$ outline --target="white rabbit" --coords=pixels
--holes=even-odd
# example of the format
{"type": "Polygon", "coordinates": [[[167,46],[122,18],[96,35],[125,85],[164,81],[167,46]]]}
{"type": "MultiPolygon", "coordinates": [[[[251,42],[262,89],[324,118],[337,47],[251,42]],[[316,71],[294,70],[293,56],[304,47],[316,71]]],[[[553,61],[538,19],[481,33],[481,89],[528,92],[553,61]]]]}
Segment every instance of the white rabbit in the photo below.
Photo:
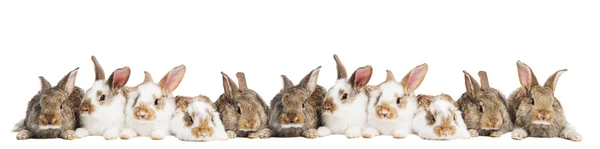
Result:
{"type": "Polygon", "coordinates": [[[215,106],[209,98],[200,94],[199,96],[193,97],[178,96],[176,97],[177,108],[171,121],[170,128],[172,134],[181,140],[186,141],[200,141],[223,140],[227,140],[228,136],[222,123],[218,112],[215,106]]]}
{"type": "Polygon", "coordinates": [[[186,69],[185,65],[181,65],[174,68],[162,78],[158,84],[153,81],[149,73],[145,71],[145,79],[143,83],[135,87],[128,100],[126,110],[125,109],[126,114],[125,129],[122,130],[120,135],[121,139],[129,139],[138,136],[150,137],[154,140],[160,140],[169,134],[169,124],[176,106],[174,97],[171,94],[178,86],[184,76],[186,69]]]}
{"type": "Polygon", "coordinates": [[[95,56],[91,56],[94,63],[95,69],[95,82],[91,88],[86,91],[85,97],[81,104],[80,111],[80,118],[81,128],[76,129],[76,137],[81,138],[91,135],[96,136],[104,136],[105,139],[109,140],[118,138],[120,129],[123,127],[125,119],[125,114],[124,112],[125,108],[127,91],[125,86],[128,81],[131,72],[129,67],[125,67],[115,70],[109,78],[105,82],[105,74],[103,69],[97,60],[95,56]]]}
{"type": "Polygon", "coordinates": [[[433,140],[467,139],[471,137],[462,117],[462,114],[454,100],[449,95],[441,94],[436,96],[422,95],[418,96],[419,107],[413,121],[413,132],[424,139],[433,140]]]}
{"type": "Polygon", "coordinates": [[[423,64],[414,68],[403,78],[401,82],[396,81],[391,71],[387,70],[387,77],[386,81],[375,87],[376,89],[372,91],[369,99],[367,128],[363,129],[363,138],[370,138],[381,134],[384,135],[391,135],[397,139],[405,138],[411,131],[412,120],[418,106],[416,96],[413,91],[417,89],[423,80],[427,72],[428,68],[428,64],[423,64]]]}
{"type": "Polygon", "coordinates": [[[324,125],[317,130],[320,137],[326,136],[332,134],[344,134],[349,138],[356,138],[361,136],[362,128],[366,125],[367,115],[367,111],[366,111],[369,98],[368,95],[368,87],[366,86],[370,79],[373,71],[372,67],[368,65],[357,69],[348,80],[346,70],[337,55],[333,55],[337,65],[338,76],[337,74],[337,80],[334,86],[329,89],[323,104],[322,121],[324,125]]]}

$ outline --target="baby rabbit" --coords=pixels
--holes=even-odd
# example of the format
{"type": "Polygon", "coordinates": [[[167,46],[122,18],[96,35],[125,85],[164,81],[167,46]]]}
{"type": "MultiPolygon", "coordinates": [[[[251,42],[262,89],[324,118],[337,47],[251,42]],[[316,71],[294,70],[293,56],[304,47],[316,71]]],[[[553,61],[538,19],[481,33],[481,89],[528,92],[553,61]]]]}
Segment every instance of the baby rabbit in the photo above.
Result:
{"type": "Polygon", "coordinates": [[[248,88],[247,85],[244,73],[238,72],[236,76],[239,84],[239,89],[237,86],[226,74],[222,72],[224,92],[215,103],[218,111],[222,114],[221,119],[230,139],[237,136],[241,137],[258,138],[269,138],[271,135],[271,130],[267,128],[268,116],[267,114],[268,110],[268,106],[256,92],[248,88]]]}
{"type": "Polygon", "coordinates": [[[170,130],[173,135],[183,141],[200,141],[223,140],[227,140],[228,138],[223,125],[219,117],[219,112],[216,111],[216,107],[209,98],[203,95],[200,95],[195,97],[177,96],[175,98],[177,107],[174,115],[170,123],[170,130]]]}
{"type": "Polygon", "coordinates": [[[440,140],[463,139],[468,139],[470,136],[457,105],[449,95],[441,94],[436,96],[424,95],[419,95],[418,98],[419,107],[413,121],[413,132],[424,139],[431,140],[440,140]]]}
{"type": "Polygon", "coordinates": [[[366,86],[371,77],[373,69],[370,65],[358,68],[349,79],[345,68],[339,59],[337,55],[333,55],[337,65],[337,72],[338,72],[336,84],[328,90],[323,106],[322,120],[323,126],[317,130],[320,137],[326,136],[332,133],[335,134],[345,134],[347,138],[356,138],[361,136],[362,130],[366,123],[367,117],[367,111],[366,111],[369,98],[369,92],[367,86],[366,86]]]}
{"type": "Polygon", "coordinates": [[[319,125],[319,115],[321,115],[321,105],[326,93],[326,89],[318,85],[317,84],[318,75],[321,67],[319,66],[304,77],[298,85],[294,86],[292,82],[284,75],[282,76],[284,87],[273,99],[270,104],[271,108],[270,116],[268,125],[270,129],[274,131],[273,137],[297,137],[301,136],[312,139],[318,137],[317,130],[316,130],[319,125]]]}
{"type": "Polygon", "coordinates": [[[481,87],[478,83],[470,74],[465,71],[463,71],[465,78],[466,92],[461,96],[457,102],[459,106],[460,110],[464,112],[462,116],[468,128],[471,137],[476,137],[480,135],[495,137],[499,137],[512,129],[512,125],[507,109],[508,108],[504,97],[498,90],[490,87],[486,71],[481,71],[478,73],[481,81],[481,87]]]}
{"type": "Polygon", "coordinates": [[[367,113],[368,112],[367,128],[363,130],[362,134],[364,138],[371,138],[380,134],[385,135],[391,135],[397,139],[405,138],[409,133],[410,135],[412,129],[411,127],[413,118],[418,106],[416,96],[413,91],[418,88],[422,81],[423,81],[428,70],[428,64],[423,64],[414,68],[403,78],[401,82],[396,81],[391,71],[387,69],[387,77],[386,81],[374,87],[376,89],[371,92],[367,113]]]}
{"type": "Polygon", "coordinates": [[[95,81],[91,88],[86,91],[85,98],[81,104],[80,111],[81,116],[80,119],[81,128],[76,129],[76,135],[78,138],[85,137],[89,135],[100,136],[98,135],[104,136],[105,139],[110,140],[115,139],[119,137],[120,130],[124,124],[125,118],[125,113],[124,113],[127,95],[127,92],[125,86],[130,76],[131,71],[129,67],[120,68],[114,71],[105,82],[105,73],[95,56],[92,56],[92,60],[94,64],[95,72],[95,81]]]}
{"type": "Polygon", "coordinates": [[[561,74],[567,71],[567,69],[559,70],[548,78],[544,85],[542,86],[538,83],[537,79],[532,70],[529,66],[519,60],[517,63],[519,78],[521,85],[521,87],[511,94],[508,101],[509,107],[509,111],[511,118],[515,124],[512,133],[512,138],[516,140],[520,140],[529,136],[534,137],[558,137],[574,141],[581,141],[582,137],[577,133],[575,129],[566,119],[561,105],[559,101],[554,95],[556,85],[561,74]]]}
{"type": "Polygon", "coordinates": [[[74,130],[78,127],[79,107],[84,94],[83,90],[75,85],[77,73],[79,68],[76,68],[63,77],[57,85],[53,87],[50,84],[45,78],[40,76],[41,85],[41,89],[30,101],[28,105],[25,119],[18,122],[12,132],[18,132],[16,138],[19,140],[25,140],[31,138],[62,138],[68,140],[72,140],[76,138],[74,130]]]}
{"type": "Polygon", "coordinates": [[[129,98],[125,110],[126,114],[125,127],[120,134],[121,139],[129,139],[138,136],[148,136],[155,140],[162,140],[165,136],[169,135],[169,125],[174,111],[176,107],[174,98],[171,94],[178,86],[183,79],[186,69],[184,64],[174,68],[163,77],[158,84],[153,81],[149,73],[145,71],[145,81],[134,88],[129,98]]]}

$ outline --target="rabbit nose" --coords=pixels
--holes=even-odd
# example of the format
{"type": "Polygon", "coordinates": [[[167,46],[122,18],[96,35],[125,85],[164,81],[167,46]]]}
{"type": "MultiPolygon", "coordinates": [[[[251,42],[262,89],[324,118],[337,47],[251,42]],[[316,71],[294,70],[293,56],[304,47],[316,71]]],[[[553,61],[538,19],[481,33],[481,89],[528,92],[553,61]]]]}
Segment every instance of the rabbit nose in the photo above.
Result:
{"type": "Polygon", "coordinates": [[[298,122],[298,118],[299,119],[296,114],[292,113],[288,113],[288,120],[290,123],[294,123],[298,122]]]}
{"type": "Polygon", "coordinates": [[[52,116],[46,116],[46,121],[47,125],[54,125],[52,124],[56,123],[56,119],[52,116]]]}
{"type": "Polygon", "coordinates": [[[146,118],[146,112],[139,112],[139,114],[137,115],[141,116],[139,117],[143,119],[146,118]]]}
{"type": "Polygon", "coordinates": [[[489,127],[496,128],[500,125],[499,124],[498,120],[490,120],[488,123],[489,127]]]}
{"type": "Polygon", "coordinates": [[[538,118],[541,120],[549,120],[550,118],[550,113],[547,111],[540,111],[538,114],[538,118]]]}
{"type": "Polygon", "coordinates": [[[380,113],[382,116],[383,117],[387,117],[389,113],[389,111],[385,110],[381,110],[380,113]]]}

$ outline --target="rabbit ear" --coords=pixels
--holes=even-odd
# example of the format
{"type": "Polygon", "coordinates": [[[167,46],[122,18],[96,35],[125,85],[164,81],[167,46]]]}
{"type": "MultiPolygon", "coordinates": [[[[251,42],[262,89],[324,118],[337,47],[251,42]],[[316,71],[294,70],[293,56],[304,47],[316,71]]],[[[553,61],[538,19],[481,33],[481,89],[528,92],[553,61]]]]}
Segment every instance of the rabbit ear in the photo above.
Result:
{"type": "Polygon", "coordinates": [[[286,89],[292,88],[294,85],[291,80],[284,75],[281,75],[283,82],[283,87],[284,91],[286,89]]]}
{"type": "Polygon", "coordinates": [[[186,69],[185,65],[181,65],[174,68],[170,71],[160,80],[159,85],[163,91],[164,94],[171,94],[178,86],[184,77],[186,70],[186,69]]]}
{"type": "Polygon", "coordinates": [[[92,60],[94,64],[95,74],[95,80],[104,80],[105,78],[105,73],[102,67],[99,63],[95,56],[92,56],[92,60]]]}
{"type": "Polygon", "coordinates": [[[58,87],[67,93],[68,96],[72,91],[73,91],[75,87],[75,83],[77,74],[79,67],[77,67],[77,68],[68,73],[68,74],[61,79],[57,85],[57,87],[58,87]]]}
{"type": "Polygon", "coordinates": [[[365,86],[369,81],[372,75],[373,70],[371,66],[369,65],[359,68],[354,72],[349,80],[350,80],[354,88],[358,87],[365,86]]]}
{"type": "Polygon", "coordinates": [[[334,60],[336,61],[337,73],[338,71],[337,79],[347,78],[347,72],[344,66],[338,56],[334,54],[334,60]]]}
{"type": "Polygon", "coordinates": [[[313,94],[312,93],[315,89],[317,85],[318,76],[321,66],[320,66],[313,70],[303,78],[299,84],[302,88],[303,87],[309,91],[309,94],[313,94]]]}
{"type": "Polygon", "coordinates": [[[549,87],[554,91],[556,87],[557,82],[559,78],[563,73],[569,71],[566,69],[561,69],[563,70],[559,70],[549,77],[545,83],[544,87],[549,87]]]}
{"type": "Polygon", "coordinates": [[[464,70],[463,71],[465,79],[466,92],[471,96],[474,96],[476,91],[477,91],[481,88],[480,87],[478,83],[469,73],[464,70]]]}
{"type": "Polygon", "coordinates": [[[185,96],[176,96],[175,99],[176,107],[182,109],[183,109],[187,108],[188,104],[192,102],[193,98],[185,96]]]}
{"type": "Polygon", "coordinates": [[[386,82],[389,81],[395,81],[395,78],[392,72],[390,71],[392,70],[386,70],[386,82]]]}
{"type": "Polygon", "coordinates": [[[44,91],[48,89],[52,88],[52,86],[43,76],[39,76],[40,81],[41,83],[41,87],[40,91],[44,91]]]}
{"type": "Polygon", "coordinates": [[[532,87],[538,85],[539,85],[536,77],[530,67],[526,64],[520,61],[517,61],[517,65],[518,69],[519,78],[521,85],[527,89],[527,90],[531,90],[532,87]]]}
{"type": "Polygon", "coordinates": [[[245,74],[241,72],[238,72],[236,75],[236,76],[238,80],[239,87],[239,91],[240,91],[244,92],[248,90],[247,84],[246,81],[245,74]]]}
{"type": "Polygon", "coordinates": [[[238,89],[236,85],[231,79],[231,78],[227,76],[224,72],[221,72],[223,80],[224,94],[228,97],[232,98],[235,91],[236,93],[238,89]]]}
{"type": "Polygon", "coordinates": [[[481,89],[484,90],[489,90],[490,88],[490,87],[487,74],[485,71],[479,71],[478,74],[480,78],[481,85],[481,89]]]}
{"type": "Polygon", "coordinates": [[[149,72],[145,71],[144,72],[144,76],[145,74],[143,83],[147,83],[154,82],[152,78],[152,77],[149,72]]]}
{"type": "Polygon", "coordinates": [[[417,97],[417,99],[419,107],[424,107],[426,109],[433,100],[434,96],[428,95],[419,94],[417,97]]]}
{"type": "Polygon", "coordinates": [[[422,64],[414,68],[404,77],[400,83],[404,88],[405,86],[405,93],[410,93],[417,89],[420,85],[424,79],[428,70],[428,65],[426,64],[422,64]]]}
{"type": "Polygon", "coordinates": [[[124,67],[116,70],[112,73],[107,82],[109,85],[112,91],[116,91],[120,89],[127,84],[131,71],[129,67],[124,67]]]}

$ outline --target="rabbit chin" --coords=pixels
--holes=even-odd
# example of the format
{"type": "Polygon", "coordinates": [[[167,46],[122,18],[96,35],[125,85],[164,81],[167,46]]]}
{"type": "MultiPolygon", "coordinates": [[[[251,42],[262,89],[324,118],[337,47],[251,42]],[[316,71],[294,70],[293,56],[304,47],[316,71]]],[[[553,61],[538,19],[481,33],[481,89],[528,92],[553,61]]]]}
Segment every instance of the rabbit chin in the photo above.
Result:
{"type": "Polygon", "coordinates": [[[301,124],[284,124],[286,125],[281,125],[281,128],[301,128],[304,126],[301,124]]]}
{"type": "Polygon", "coordinates": [[[547,121],[541,121],[537,120],[539,121],[535,121],[531,122],[534,124],[541,125],[551,125],[551,123],[547,121]]]}
{"type": "Polygon", "coordinates": [[[53,126],[40,126],[39,128],[40,130],[55,129],[59,129],[62,127],[60,125],[57,125],[53,126]]]}

